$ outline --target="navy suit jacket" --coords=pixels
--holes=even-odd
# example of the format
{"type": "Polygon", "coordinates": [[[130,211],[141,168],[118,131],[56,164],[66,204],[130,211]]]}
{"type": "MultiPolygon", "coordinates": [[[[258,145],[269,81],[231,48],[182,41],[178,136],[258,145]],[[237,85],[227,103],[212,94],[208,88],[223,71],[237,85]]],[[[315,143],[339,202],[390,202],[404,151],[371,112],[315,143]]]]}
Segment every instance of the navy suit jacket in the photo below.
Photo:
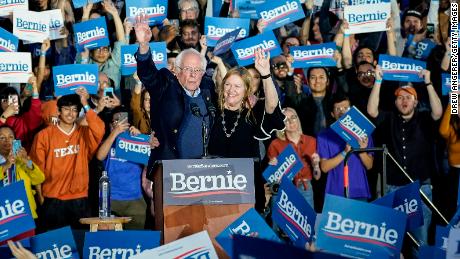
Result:
{"type": "MultiPolygon", "coordinates": [[[[185,91],[174,74],[165,68],[158,70],[153,61],[150,51],[143,55],[136,52],[137,68],[137,73],[139,78],[150,94],[150,99],[151,127],[159,141],[160,146],[152,150],[149,161],[150,166],[159,160],[174,159],[178,159],[177,142],[180,128],[183,118],[185,109],[190,107],[185,107],[185,91]]],[[[200,85],[201,94],[206,102],[215,104],[216,94],[214,90],[214,82],[208,77],[204,75],[200,85]]]]}

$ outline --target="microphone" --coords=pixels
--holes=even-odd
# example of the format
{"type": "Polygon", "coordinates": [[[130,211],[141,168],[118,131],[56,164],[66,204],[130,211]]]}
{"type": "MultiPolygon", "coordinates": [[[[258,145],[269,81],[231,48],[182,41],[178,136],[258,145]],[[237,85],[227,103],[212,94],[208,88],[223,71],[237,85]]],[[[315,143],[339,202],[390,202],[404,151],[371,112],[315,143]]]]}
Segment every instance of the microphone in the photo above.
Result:
{"type": "Polygon", "coordinates": [[[201,118],[203,117],[200,110],[199,106],[195,103],[190,103],[190,109],[193,115],[197,117],[201,118]]]}
{"type": "Polygon", "coordinates": [[[208,99],[206,99],[206,105],[208,112],[209,113],[210,113],[212,117],[215,117],[216,111],[216,109],[212,102],[208,99]]]}

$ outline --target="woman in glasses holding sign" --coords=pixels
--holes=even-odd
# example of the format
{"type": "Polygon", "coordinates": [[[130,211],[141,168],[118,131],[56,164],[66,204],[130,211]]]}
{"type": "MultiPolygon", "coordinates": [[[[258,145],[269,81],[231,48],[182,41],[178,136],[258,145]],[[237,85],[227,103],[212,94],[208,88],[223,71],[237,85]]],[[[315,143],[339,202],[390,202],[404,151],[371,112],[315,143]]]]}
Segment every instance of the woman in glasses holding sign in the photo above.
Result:
{"type": "MultiPolygon", "coordinates": [[[[249,100],[251,93],[251,76],[246,68],[235,68],[228,71],[222,82],[222,88],[219,92],[219,96],[218,100],[219,108],[210,136],[209,145],[209,153],[216,156],[239,158],[243,157],[252,158],[260,158],[259,140],[265,140],[270,138],[270,133],[276,129],[280,130],[284,128],[284,116],[281,111],[277,92],[270,73],[269,53],[265,54],[260,48],[255,51],[255,68],[260,72],[261,76],[265,99],[259,101],[252,107],[249,100]]],[[[256,173],[256,208],[262,210],[265,203],[257,199],[264,197],[261,174],[256,173]]]]}

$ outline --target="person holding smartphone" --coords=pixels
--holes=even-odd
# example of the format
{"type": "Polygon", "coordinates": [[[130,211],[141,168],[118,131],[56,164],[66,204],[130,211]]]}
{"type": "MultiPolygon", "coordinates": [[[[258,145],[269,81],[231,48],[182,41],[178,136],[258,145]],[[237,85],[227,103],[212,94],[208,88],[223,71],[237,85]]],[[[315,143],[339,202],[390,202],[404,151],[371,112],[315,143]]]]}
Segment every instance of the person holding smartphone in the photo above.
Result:
{"type": "Polygon", "coordinates": [[[0,99],[1,103],[0,108],[0,126],[6,125],[12,128],[17,138],[21,140],[26,150],[29,150],[33,140],[35,130],[41,125],[41,104],[38,91],[37,80],[35,76],[31,76],[29,79],[28,84],[32,85],[32,98],[30,108],[26,111],[22,109],[22,105],[19,101],[19,95],[15,88],[9,87],[4,88],[0,93],[0,99]]]}

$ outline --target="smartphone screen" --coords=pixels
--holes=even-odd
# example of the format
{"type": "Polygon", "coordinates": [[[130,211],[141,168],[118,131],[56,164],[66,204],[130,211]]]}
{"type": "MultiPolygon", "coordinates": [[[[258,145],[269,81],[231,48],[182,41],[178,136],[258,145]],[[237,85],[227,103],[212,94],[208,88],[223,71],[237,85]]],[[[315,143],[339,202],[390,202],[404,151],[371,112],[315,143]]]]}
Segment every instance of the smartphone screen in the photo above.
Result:
{"type": "Polygon", "coordinates": [[[106,96],[110,98],[114,98],[113,92],[113,88],[111,87],[106,87],[108,88],[104,88],[104,96],[106,96]]]}
{"type": "Polygon", "coordinates": [[[13,144],[12,151],[14,155],[17,155],[17,153],[22,146],[21,145],[21,140],[17,139],[13,141],[13,144]]]}
{"type": "Polygon", "coordinates": [[[126,112],[121,112],[119,116],[118,121],[120,122],[128,118],[128,113],[126,112]]]}
{"type": "MultiPolygon", "coordinates": [[[[19,106],[18,96],[16,95],[9,95],[8,98],[8,105],[14,105],[19,106]]],[[[14,113],[17,114],[18,114],[18,110],[17,112],[14,113]]]]}

